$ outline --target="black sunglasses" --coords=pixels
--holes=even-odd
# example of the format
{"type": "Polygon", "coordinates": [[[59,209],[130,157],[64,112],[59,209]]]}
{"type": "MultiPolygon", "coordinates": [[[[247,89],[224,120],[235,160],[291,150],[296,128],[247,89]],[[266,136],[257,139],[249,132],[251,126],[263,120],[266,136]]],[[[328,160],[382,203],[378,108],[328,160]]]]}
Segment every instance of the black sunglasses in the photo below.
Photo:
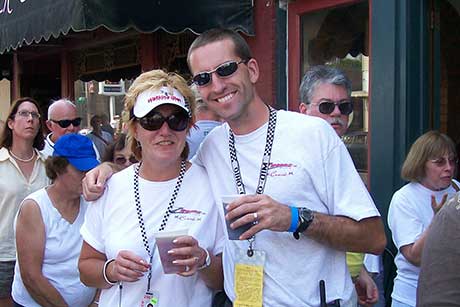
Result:
{"type": "Polygon", "coordinates": [[[189,121],[189,115],[185,112],[180,112],[174,113],[168,116],[169,117],[164,117],[161,113],[153,111],[141,118],[137,118],[140,124],[144,129],[151,131],[157,130],[161,128],[165,122],[168,124],[169,128],[175,131],[182,131],[186,129],[188,125],[189,121]]]}
{"type": "Polygon", "coordinates": [[[329,101],[323,101],[318,104],[318,110],[323,114],[331,114],[334,110],[336,106],[338,107],[341,114],[344,115],[348,115],[352,113],[353,111],[353,103],[350,101],[343,101],[339,102],[329,101]]]}
{"type": "Polygon", "coordinates": [[[51,119],[52,122],[56,123],[62,128],[67,128],[71,124],[75,127],[80,125],[82,119],[79,117],[76,118],[71,120],[67,119],[61,120],[55,120],[51,119]]]}
{"type": "Polygon", "coordinates": [[[222,64],[210,71],[202,72],[195,75],[192,80],[197,86],[204,86],[211,82],[212,78],[212,73],[216,72],[218,76],[222,78],[228,77],[232,75],[238,69],[238,65],[242,63],[246,63],[249,61],[247,60],[242,60],[238,62],[236,61],[229,61],[222,64]]]}

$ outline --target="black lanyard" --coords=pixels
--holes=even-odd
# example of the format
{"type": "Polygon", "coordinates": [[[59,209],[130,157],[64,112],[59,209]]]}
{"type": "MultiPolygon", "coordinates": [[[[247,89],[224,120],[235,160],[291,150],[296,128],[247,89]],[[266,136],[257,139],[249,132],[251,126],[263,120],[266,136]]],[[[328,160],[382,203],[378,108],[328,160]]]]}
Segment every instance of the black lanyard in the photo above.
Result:
{"type": "MultiPolygon", "coordinates": [[[[147,291],[150,292],[150,287],[152,268],[152,263],[155,250],[155,243],[152,251],[150,250],[146,233],[142,210],[140,202],[139,181],[139,173],[141,162],[134,167],[134,192],[136,209],[141,233],[144,246],[150,258],[150,266],[148,276],[148,282],[147,291]]],[[[163,216],[163,218],[159,228],[159,232],[164,230],[177,196],[182,183],[186,168],[186,161],[182,160],[180,168],[180,172],[173,192],[168,206],[163,216]]]]}
{"type": "MultiPolygon", "coordinates": [[[[258,184],[256,190],[256,194],[263,194],[268,174],[268,171],[270,163],[271,154],[274,138],[276,124],[277,114],[276,110],[269,106],[267,106],[269,110],[269,117],[265,148],[260,169],[259,179],[258,184]]],[[[236,151],[235,144],[235,137],[230,127],[229,132],[229,149],[231,164],[233,171],[235,181],[238,194],[246,194],[246,192],[241,173],[236,151]]],[[[249,241],[248,255],[250,258],[253,254],[253,250],[252,246],[255,239],[255,235],[251,238],[247,240],[249,241]]]]}

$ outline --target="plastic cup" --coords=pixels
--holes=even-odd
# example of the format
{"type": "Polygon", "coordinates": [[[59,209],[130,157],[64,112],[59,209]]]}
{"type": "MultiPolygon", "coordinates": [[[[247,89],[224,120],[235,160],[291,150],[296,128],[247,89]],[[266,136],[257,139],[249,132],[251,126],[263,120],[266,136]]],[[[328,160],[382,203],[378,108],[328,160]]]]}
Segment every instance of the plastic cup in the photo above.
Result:
{"type": "MultiPolygon", "coordinates": [[[[228,237],[231,240],[239,240],[239,237],[245,232],[250,229],[253,225],[252,223],[249,223],[241,226],[235,229],[232,229],[229,225],[239,218],[236,218],[230,221],[226,219],[226,222],[228,237]]],[[[224,213],[227,214],[226,206],[235,200],[241,197],[242,195],[237,194],[235,195],[224,195],[221,197],[224,210],[224,213]]]]}
{"type": "Polygon", "coordinates": [[[174,260],[183,259],[183,257],[175,255],[168,254],[168,251],[174,248],[181,247],[181,245],[174,244],[173,241],[180,236],[184,236],[188,234],[188,230],[179,230],[175,231],[164,231],[154,234],[155,239],[163,269],[165,274],[173,274],[186,271],[186,266],[174,264],[173,262],[174,260]]]}

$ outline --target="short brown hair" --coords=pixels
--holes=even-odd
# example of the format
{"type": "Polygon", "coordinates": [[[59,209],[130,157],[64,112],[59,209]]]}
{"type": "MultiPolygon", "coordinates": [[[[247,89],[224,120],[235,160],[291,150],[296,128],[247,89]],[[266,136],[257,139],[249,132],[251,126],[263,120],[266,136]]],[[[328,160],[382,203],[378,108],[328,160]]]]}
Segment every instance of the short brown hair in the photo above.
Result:
{"type": "Polygon", "coordinates": [[[234,46],[234,54],[243,60],[249,60],[252,58],[252,54],[248,44],[242,36],[235,31],[229,29],[219,28],[215,28],[204,32],[200,35],[194,40],[189,48],[187,56],[187,62],[191,71],[190,62],[190,58],[191,54],[194,50],[198,48],[215,42],[222,41],[227,39],[232,41],[234,46]]]}
{"type": "Polygon", "coordinates": [[[45,160],[45,165],[46,175],[53,181],[60,175],[64,173],[65,173],[67,166],[70,164],[66,158],[58,156],[50,156],[45,160]]]}
{"type": "MultiPolygon", "coordinates": [[[[137,97],[143,92],[149,90],[157,90],[164,86],[178,90],[184,97],[189,107],[191,118],[188,129],[194,124],[195,97],[184,78],[175,73],[168,73],[162,70],[153,70],[141,74],[140,76],[135,79],[125,96],[125,103],[128,113],[132,113],[137,97]]],[[[142,158],[141,148],[138,146],[137,141],[134,136],[134,129],[136,120],[135,116],[129,120],[128,125],[129,130],[128,135],[128,143],[137,160],[141,160],[142,158]]],[[[181,155],[183,159],[187,158],[189,151],[187,141],[185,147],[181,155]]]]}
{"type": "Polygon", "coordinates": [[[412,145],[402,167],[401,177],[406,180],[415,182],[419,182],[426,176],[425,169],[426,162],[431,159],[436,159],[447,153],[457,157],[455,145],[451,139],[446,135],[437,131],[429,131],[418,138],[412,145]]]}
{"type": "MultiPolygon", "coordinates": [[[[35,105],[38,111],[40,112],[40,107],[38,103],[35,99],[28,97],[23,97],[15,100],[12,104],[9,111],[4,127],[1,132],[0,143],[0,148],[4,147],[10,149],[12,145],[13,141],[13,137],[12,132],[8,125],[8,120],[14,120],[14,117],[20,105],[25,102],[29,102],[35,105]]],[[[42,116],[39,119],[39,129],[33,143],[33,147],[39,150],[43,150],[44,144],[43,125],[42,116]]]]}

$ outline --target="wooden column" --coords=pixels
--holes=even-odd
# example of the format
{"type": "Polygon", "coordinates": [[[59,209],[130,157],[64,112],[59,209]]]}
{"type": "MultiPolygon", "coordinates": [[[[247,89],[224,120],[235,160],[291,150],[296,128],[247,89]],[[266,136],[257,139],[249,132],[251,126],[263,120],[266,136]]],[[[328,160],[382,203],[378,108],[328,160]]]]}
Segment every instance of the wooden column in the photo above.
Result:
{"type": "Polygon", "coordinates": [[[20,81],[20,77],[22,70],[21,64],[19,61],[19,57],[17,52],[13,52],[13,74],[11,90],[11,99],[12,101],[20,97],[21,97],[21,92],[20,90],[21,86],[20,81]]]}
{"type": "Polygon", "coordinates": [[[139,56],[141,65],[142,72],[148,71],[159,67],[159,63],[157,43],[157,36],[152,33],[148,34],[140,34],[140,46],[139,50],[140,54],[139,56]]]}
{"type": "Polygon", "coordinates": [[[69,100],[74,100],[75,96],[74,89],[74,84],[72,76],[72,70],[71,59],[68,51],[64,50],[62,52],[61,50],[60,62],[61,70],[60,68],[61,74],[61,97],[65,97],[71,99],[69,100]]]}

